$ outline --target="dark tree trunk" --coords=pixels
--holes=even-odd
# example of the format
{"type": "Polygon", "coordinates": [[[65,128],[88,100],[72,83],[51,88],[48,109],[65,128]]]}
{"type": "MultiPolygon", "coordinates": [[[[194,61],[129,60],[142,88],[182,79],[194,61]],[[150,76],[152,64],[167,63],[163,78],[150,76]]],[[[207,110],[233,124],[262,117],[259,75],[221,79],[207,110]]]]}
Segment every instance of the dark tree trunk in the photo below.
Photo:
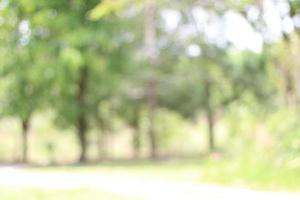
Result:
{"type": "Polygon", "coordinates": [[[294,89],[293,78],[291,74],[291,72],[286,72],[285,76],[286,88],[286,101],[288,106],[291,107],[295,105],[296,103],[296,97],[294,89]]]}
{"type": "Polygon", "coordinates": [[[215,136],[214,125],[215,127],[214,118],[214,110],[211,103],[211,94],[212,86],[210,81],[207,81],[205,84],[205,88],[206,100],[205,109],[207,121],[208,127],[208,143],[210,152],[213,152],[215,149],[215,136]]]}
{"type": "Polygon", "coordinates": [[[79,112],[77,122],[77,131],[80,147],[80,153],[79,162],[83,163],[87,161],[86,157],[87,143],[86,139],[87,125],[85,110],[86,102],[85,104],[86,96],[87,83],[88,73],[88,69],[89,68],[85,67],[81,70],[80,75],[80,77],[78,83],[78,95],[77,99],[79,108],[79,112]]]}
{"type": "Polygon", "coordinates": [[[294,106],[297,102],[296,92],[295,90],[294,79],[291,71],[284,65],[283,65],[278,61],[275,62],[275,63],[281,72],[281,74],[284,80],[284,84],[285,96],[287,106],[290,107],[294,106]]]}
{"type": "Polygon", "coordinates": [[[133,141],[134,157],[136,159],[140,158],[141,146],[140,131],[137,129],[134,130],[133,141]]]}
{"type": "Polygon", "coordinates": [[[101,133],[99,132],[97,140],[98,150],[98,160],[102,160],[108,158],[107,147],[106,149],[107,145],[107,134],[105,130],[102,130],[101,133]]]}
{"type": "Polygon", "coordinates": [[[208,107],[206,112],[207,112],[208,129],[209,135],[209,148],[210,152],[213,152],[215,149],[215,139],[214,122],[214,115],[212,109],[208,107]]]}
{"type": "Polygon", "coordinates": [[[156,84],[155,80],[151,80],[149,81],[148,90],[148,100],[149,124],[149,128],[148,132],[150,141],[151,153],[151,158],[154,159],[157,157],[157,141],[155,129],[155,116],[157,100],[156,91],[156,84]]]}
{"type": "Polygon", "coordinates": [[[100,113],[96,113],[95,117],[97,121],[97,124],[100,130],[98,134],[97,142],[98,148],[98,159],[101,160],[107,158],[108,155],[107,150],[107,140],[106,142],[107,136],[107,124],[106,126],[105,122],[100,113]]]}
{"type": "MultiPolygon", "coordinates": [[[[155,24],[156,10],[156,0],[147,0],[145,6],[145,46],[146,56],[150,67],[154,68],[158,63],[158,55],[157,40],[155,24]]],[[[157,100],[156,83],[155,76],[153,73],[148,82],[147,92],[148,96],[148,102],[149,124],[149,128],[148,133],[150,141],[151,153],[151,158],[154,159],[157,157],[157,146],[155,128],[155,115],[157,100]]]]}
{"type": "Polygon", "coordinates": [[[134,108],[134,114],[133,118],[132,125],[131,125],[133,129],[133,136],[132,145],[134,153],[134,158],[139,158],[140,156],[141,146],[141,142],[139,124],[139,119],[140,109],[138,105],[134,108]]]}
{"type": "Polygon", "coordinates": [[[30,120],[29,116],[28,118],[22,120],[22,155],[21,162],[23,163],[27,163],[28,161],[28,134],[30,123],[29,125],[30,120]]]}
{"type": "Polygon", "coordinates": [[[87,147],[86,136],[86,121],[85,116],[80,116],[78,120],[78,137],[80,145],[80,153],[79,162],[83,163],[86,162],[86,151],[87,147]]]}

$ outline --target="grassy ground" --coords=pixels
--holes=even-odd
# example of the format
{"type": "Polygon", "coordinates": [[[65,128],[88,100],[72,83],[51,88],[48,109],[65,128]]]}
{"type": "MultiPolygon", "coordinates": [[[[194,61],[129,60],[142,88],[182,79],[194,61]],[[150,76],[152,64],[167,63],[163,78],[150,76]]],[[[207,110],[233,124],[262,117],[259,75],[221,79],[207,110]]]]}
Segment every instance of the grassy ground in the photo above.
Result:
{"type": "MultiPolygon", "coordinates": [[[[131,161],[123,162],[108,162],[95,165],[89,165],[85,166],[81,165],[53,167],[29,167],[25,170],[43,173],[55,173],[57,172],[81,174],[90,174],[99,172],[107,174],[117,174],[142,177],[148,179],[156,178],[166,180],[171,180],[199,183],[211,183],[229,186],[243,186],[260,190],[281,191],[285,191],[300,192],[300,178],[299,169],[289,169],[276,167],[273,163],[263,162],[251,162],[248,160],[217,160],[209,159],[200,161],[188,159],[190,160],[175,160],[156,162],[143,161],[135,162],[131,161]]],[[[62,190],[36,189],[38,188],[26,189],[17,189],[0,187],[0,199],[11,200],[61,200],[69,199],[76,200],[87,199],[92,200],[96,199],[119,200],[133,199],[132,198],[124,197],[109,193],[90,189],[62,190]]]]}
{"type": "Polygon", "coordinates": [[[205,172],[202,177],[202,181],[216,183],[224,185],[232,185],[243,186],[252,188],[260,190],[283,191],[300,191],[300,179],[299,168],[288,168],[284,166],[278,166],[271,162],[252,162],[245,160],[234,161],[236,162],[224,161],[210,161],[204,162],[202,168],[205,172]]]}
{"type": "Polygon", "coordinates": [[[68,190],[55,190],[27,189],[21,189],[3,188],[4,187],[0,188],[0,199],[7,200],[69,200],[67,199],[74,200],[102,200],[100,199],[107,200],[134,200],[134,199],[127,197],[122,197],[117,195],[99,191],[86,189],[68,190]]]}
{"type": "Polygon", "coordinates": [[[146,178],[155,177],[170,180],[194,182],[213,183],[231,186],[240,186],[252,188],[260,190],[283,191],[300,191],[300,179],[299,168],[292,169],[285,167],[276,165],[269,161],[254,161],[246,159],[232,160],[215,160],[211,159],[201,160],[175,160],[156,162],[141,161],[139,162],[110,162],[89,166],[70,166],[56,167],[34,168],[29,168],[29,170],[35,170],[52,173],[56,171],[80,173],[88,173],[100,171],[107,173],[118,173],[131,175],[135,175],[146,178]]]}

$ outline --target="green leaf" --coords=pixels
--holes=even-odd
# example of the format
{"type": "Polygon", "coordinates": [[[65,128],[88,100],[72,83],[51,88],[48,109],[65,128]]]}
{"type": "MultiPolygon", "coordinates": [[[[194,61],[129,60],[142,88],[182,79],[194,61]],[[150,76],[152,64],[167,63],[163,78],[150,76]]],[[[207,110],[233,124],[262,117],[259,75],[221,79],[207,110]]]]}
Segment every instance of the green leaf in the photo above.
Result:
{"type": "Polygon", "coordinates": [[[67,65],[71,66],[72,67],[78,68],[79,67],[83,64],[83,59],[81,53],[77,49],[70,47],[63,49],[61,53],[61,58],[63,62],[67,65]]]}
{"type": "Polygon", "coordinates": [[[124,5],[124,1],[122,0],[105,0],[99,4],[93,9],[89,12],[89,19],[93,20],[97,20],[102,19],[102,18],[107,16],[117,11],[121,10],[124,5]]]}

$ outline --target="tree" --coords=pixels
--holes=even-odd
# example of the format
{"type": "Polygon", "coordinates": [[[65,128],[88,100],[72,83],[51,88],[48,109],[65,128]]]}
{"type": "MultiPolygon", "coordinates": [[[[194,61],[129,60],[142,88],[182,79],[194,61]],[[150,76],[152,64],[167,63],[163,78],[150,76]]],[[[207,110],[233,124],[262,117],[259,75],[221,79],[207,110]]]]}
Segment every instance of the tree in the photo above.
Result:
{"type": "MultiPolygon", "coordinates": [[[[156,4],[155,0],[147,0],[145,4],[145,26],[145,49],[146,59],[149,66],[153,68],[157,66],[158,62],[158,54],[157,43],[155,23],[156,13],[156,4]]],[[[155,159],[157,156],[157,144],[156,137],[154,119],[155,121],[155,113],[157,101],[157,91],[156,85],[155,74],[151,74],[148,83],[147,90],[149,122],[149,128],[148,132],[151,146],[151,158],[155,159]]]]}
{"type": "Polygon", "coordinates": [[[5,25],[11,34],[7,36],[7,40],[6,47],[13,53],[7,55],[4,59],[5,61],[2,67],[1,73],[5,94],[3,101],[4,106],[3,113],[5,115],[10,115],[19,118],[22,130],[22,156],[21,161],[25,163],[28,161],[28,136],[32,117],[35,111],[45,107],[47,100],[47,89],[51,88],[53,77],[53,72],[49,67],[49,62],[52,58],[50,53],[52,49],[47,47],[45,40],[46,36],[39,32],[38,33],[38,28],[32,20],[36,17],[36,9],[29,9],[30,5],[18,4],[14,1],[10,1],[6,8],[6,21],[5,25]]]}
{"type": "Polygon", "coordinates": [[[90,119],[95,117],[94,112],[98,109],[99,104],[106,94],[106,90],[109,90],[110,85],[114,85],[114,73],[119,73],[123,64],[119,61],[125,62],[127,61],[121,58],[125,50],[122,45],[126,40],[119,41],[115,36],[120,31],[122,27],[118,28],[118,23],[117,18],[103,19],[97,21],[93,21],[88,17],[91,10],[100,2],[96,0],[86,1],[55,1],[47,2],[44,8],[56,12],[54,19],[55,23],[51,24],[47,27],[52,36],[53,44],[57,50],[56,54],[59,58],[56,70],[56,81],[54,91],[54,97],[56,100],[54,104],[57,114],[56,122],[60,125],[66,127],[72,127],[76,130],[80,148],[80,153],[79,162],[83,162],[87,161],[87,148],[88,144],[87,137],[88,131],[90,127],[90,119]]]}

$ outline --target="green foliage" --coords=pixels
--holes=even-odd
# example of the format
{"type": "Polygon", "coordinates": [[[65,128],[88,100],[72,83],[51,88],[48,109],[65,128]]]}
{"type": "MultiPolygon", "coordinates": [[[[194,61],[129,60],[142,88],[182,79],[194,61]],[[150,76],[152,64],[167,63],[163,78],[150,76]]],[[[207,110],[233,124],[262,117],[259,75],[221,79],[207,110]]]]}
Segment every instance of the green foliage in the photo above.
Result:
{"type": "Polygon", "coordinates": [[[161,149],[166,149],[166,150],[174,148],[175,145],[179,146],[177,141],[181,141],[185,139],[186,125],[184,119],[179,115],[170,111],[161,109],[158,113],[157,111],[157,119],[156,117],[157,123],[157,127],[156,127],[159,138],[158,141],[159,141],[159,145],[161,149]]]}
{"type": "Polygon", "coordinates": [[[285,156],[287,160],[292,160],[298,157],[299,156],[300,148],[300,127],[298,124],[299,119],[299,115],[297,111],[293,109],[288,109],[286,110],[280,110],[272,115],[269,119],[267,123],[267,125],[271,134],[275,136],[280,143],[277,144],[280,152],[284,158],[285,156]]]}
{"type": "MultiPolygon", "coordinates": [[[[12,116],[25,121],[36,113],[51,110],[54,114],[55,125],[68,129],[73,128],[96,131],[100,128],[109,132],[111,126],[122,121],[126,128],[147,130],[148,87],[149,79],[154,77],[157,86],[154,96],[157,101],[156,107],[157,113],[155,121],[159,147],[164,151],[170,150],[180,142],[189,139],[185,131],[188,123],[195,132],[200,132],[195,124],[200,116],[211,117],[217,138],[223,137],[224,152],[235,157],[249,157],[249,160],[238,160],[236,166],[227,170],[234,176],[246,175],[251,181],[258,175],[269,181],[276,168],[264,177],[261,172],[267,169],[262,157],[258,163],[254,162],[250,150],[257,154],[266,150],[272,161],[280,163],[285,167],[299,168],[300,143],[299,110],[299,39],[297,33],[297,22],[300,7],[299,1],[293,0],[289,1],[291,7],[277,24],[284,26],[288,24],[295,29],[285,41],[281,38],[267,39],[272,35],[267,19],[260,19],[267,14],[260,1],[242,0],[238,1],[228,0],[214,4],[207,1],[155,1],[156,13],[153,24],[154,31],[150,31],[150,35],[156,35],[158,44],[153,44],[158,50],[156,67],[150,67],[146,60],[144,44],[145,11],[140,8],[147,7],[147,2],[139,0],[74,0],[70,1],[54,0],[9,0],[0,2],[0,93],[1,117],[12,116]],[[250,25],[257,25],[253,34],[264,40],[262,52],[255,52],[245,49],[240,49],[226,37],[227,23],[224,15],[227,11],[240,12],[250,25]],[[254,8],[254,16],[251,20],[247,18],[249,8],[254,8]],[[258,167],[258,171],[251,172],[247,165],[258,167]],[[166,12],[170,14],[169,18],[164,16],[166,12]],[[235,170],[243,172],[236,175],[235,170]],[[196,52],[190,52],[191,46],[196,52]],[[169,25],[173,27],[168,30],[169,25]]],[[[224,177],[225,181],[231,181],[230,177],[224,177]]],[[[120,137],[116,132],[115,137],[120,137]]]]}
{"type": "Polygon", "coordinates": [[[291,9],[290,14],[293,16],[297,14],[299,14],[300,10],[300,1],[298,0],[289,0],[290,6],[291,4],[291,9]]]}
{"type": "Polygon", "coordinates": [[[97,20],[102,18],[114,12],[121,10],[122,7],[124,3],[122,0],[113,1],[109,0],[104,0],[99,4],[90,12],[89,17],[92,20],[97,20]]]}
{"type": "Polygon", "coordinates": [[[73,67],[78,69],[79,67],[83,65],[83,59],[81,54],[78,50],[74,48],[69,47],[67,48],[66,48],[61,51],[61,55],[62,63],[68,66],[73,67]]]}

